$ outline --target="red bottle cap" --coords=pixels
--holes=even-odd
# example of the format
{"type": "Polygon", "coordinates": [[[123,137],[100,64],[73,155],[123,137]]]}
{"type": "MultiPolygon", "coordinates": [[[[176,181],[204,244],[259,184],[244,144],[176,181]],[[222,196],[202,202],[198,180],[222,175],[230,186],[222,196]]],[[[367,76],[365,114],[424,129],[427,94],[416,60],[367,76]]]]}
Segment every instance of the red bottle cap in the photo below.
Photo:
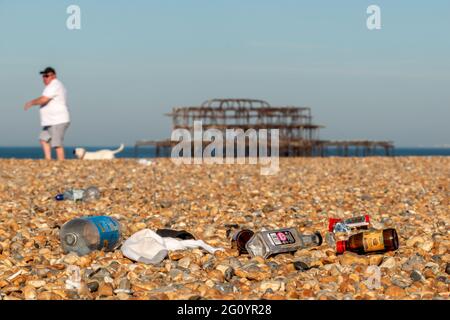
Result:
{"type": "Polygon", "coordinates": [[[370,218],[369,215],[365,215],[365,220],[368,224],[370,222],[370,218]]]}
{"type": "Polygon", "coordinates": [[[328,230],[331,232],[333,232],[334,227],[338,222],[342,221],[342,219],[334,218],[329,218],[329,223],[328,230]]]}
{"type": "Polygon", "coordinates": [[[336,252],[340,254],[343,253],[346,249],[346,241],[337,241],[336,244],[336,252]]]}

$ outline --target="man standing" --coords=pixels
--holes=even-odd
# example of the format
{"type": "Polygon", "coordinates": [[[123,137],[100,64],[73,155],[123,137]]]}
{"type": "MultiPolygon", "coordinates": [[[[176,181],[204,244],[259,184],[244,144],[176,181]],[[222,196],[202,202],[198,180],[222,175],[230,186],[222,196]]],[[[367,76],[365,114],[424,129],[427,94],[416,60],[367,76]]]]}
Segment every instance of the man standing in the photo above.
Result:
{"type": "Polygon", "coordinates": [[[64,135],[70,124],[70,117],[66,101],[66,90],[62,82],[57,79],[55,70],[48,66],[45,70],[40,72],[43,78],[43,81],[46,86],[41,97],[37,98],[26,103],[24,109],[27,110],[36,105],[40,105],[40,116],[43,129],[40,135],[40,141],[44,154],[46,160],[51,160],[51,148],[55,148],[58,161],[59,160],[64,160],[65,157],[63,145],[64,135]]]}

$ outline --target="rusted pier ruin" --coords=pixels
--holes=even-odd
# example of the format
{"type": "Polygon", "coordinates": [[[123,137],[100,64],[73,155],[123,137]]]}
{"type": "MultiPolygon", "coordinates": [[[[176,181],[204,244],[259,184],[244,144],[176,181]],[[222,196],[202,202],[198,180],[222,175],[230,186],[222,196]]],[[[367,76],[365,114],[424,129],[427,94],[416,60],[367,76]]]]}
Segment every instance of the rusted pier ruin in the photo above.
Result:
{"type": "MultiPolygon", "coordinates": [[[[192,133],[194,129],[194,121],[202,121],[202,130],[217,129],[223,132],[224,138],[226,129],[241,129],[245,131],[252,129],[256,130],[263,129],[279,129],[279,156],[327,156],[331,155],[342,156],[369,156],[379,154],[392,155],[394,146],[391,141],[368,141],[364,140],[352,141],[336,141],[320,140],[318,131],[325,126],[314,124],[312,120],[311,109],[307,107],[283,106],[277,108],[262,100],[246,99],[214,99],[204,102],[201,106],[181,107],[173,108],[172,112],[166,115],[172,117],[173,129],[186,129],[192,133]]],[[[135,154],[137,155],[140,147],[147,146],[155,146],[156,156],[168,156],[172,147],[180,142],[168,139],[159,141],[140,140],[135,143],[135,154]]],[[[207,145],[211,142],[203,142],[207,145]]],[[[270,141],[268,147],[270,150],[270,141]]]]}

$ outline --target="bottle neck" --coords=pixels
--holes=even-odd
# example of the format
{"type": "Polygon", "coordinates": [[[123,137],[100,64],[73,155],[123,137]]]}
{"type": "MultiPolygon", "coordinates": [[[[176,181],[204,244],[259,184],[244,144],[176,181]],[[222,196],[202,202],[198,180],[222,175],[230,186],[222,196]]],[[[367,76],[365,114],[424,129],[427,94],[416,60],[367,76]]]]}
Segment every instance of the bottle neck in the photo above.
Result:
{"type": "Polygon", "coordinates": [[[64,240],[68,245],[73,246],[77,243],[78,239],[78,236],[74,233],[69,233],[65,235],[64,240]]]}

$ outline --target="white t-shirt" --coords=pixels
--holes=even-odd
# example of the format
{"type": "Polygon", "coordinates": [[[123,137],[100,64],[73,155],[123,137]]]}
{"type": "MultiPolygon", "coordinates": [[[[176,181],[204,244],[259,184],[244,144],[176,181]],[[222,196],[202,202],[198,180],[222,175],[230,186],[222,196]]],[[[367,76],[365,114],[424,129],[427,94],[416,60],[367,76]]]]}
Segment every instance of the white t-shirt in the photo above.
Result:
{"type": "Polygon", "coordinates": [[[66,90],[63,84],[57,79],[53,79],[45,88],[42,95],[51,99],[46,105],[40,108],[41,126],[50,126],[70,122],[70,118],[68,108],[66,102],[66,90]]]}

